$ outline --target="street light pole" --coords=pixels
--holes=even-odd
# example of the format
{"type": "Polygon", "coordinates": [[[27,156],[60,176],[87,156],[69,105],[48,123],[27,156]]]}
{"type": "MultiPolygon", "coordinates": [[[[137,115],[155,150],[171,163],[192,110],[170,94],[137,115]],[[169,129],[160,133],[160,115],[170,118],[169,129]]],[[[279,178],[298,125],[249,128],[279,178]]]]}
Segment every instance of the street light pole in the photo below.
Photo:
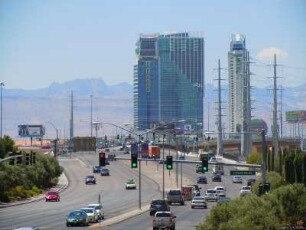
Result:
{"type": "Polygon", "coordinates": [[[2,136],[0,136],[2,140],[3,135],[2,134],[2,123],[3,125],[2,121],[3,117],[2,116],[2,96],[3,86],[4,86],[6,85],[2,82],[0,82],[1,92],[1,120],[0,135],[2,136]]]}
{"type": "MultiPolygon", "coordinates": [[[[139,209],[141,209],[141,161],[139,161],[139,209]]],[[[141,140],[141,135],[138,135],[139,138],[138,139],[139,142],[138,147],[138,158],[140,158],[140,154],[141,140]]]]}
{"type": "Polygon", "coordinates": [[[163,134],[163,171],[162,169],[163,175],[163,184],[162,182],[163,186],[162,185],[163,189],[163,199],[165,199],[165,191],[164,193],[165,189],[165,176],[164,167],[165,169],[164,164],[164,144],[165,134],[163,134]]]}
{"type": "Polygon", "coordinates": [[[92,117],[92,101],[93,95],[90,95],[91,101],[91,120],[90,124],[91,130],[91,138],[93,134],[92,133],[92,128],[93,124],[92,117]]]}

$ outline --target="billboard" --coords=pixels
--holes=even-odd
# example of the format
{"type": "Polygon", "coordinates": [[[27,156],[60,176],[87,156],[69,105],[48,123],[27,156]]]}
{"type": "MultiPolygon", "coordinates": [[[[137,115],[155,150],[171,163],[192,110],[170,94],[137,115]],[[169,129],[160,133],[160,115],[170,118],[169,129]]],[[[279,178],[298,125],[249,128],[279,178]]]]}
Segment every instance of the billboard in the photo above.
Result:
{"type": "Polygon", "coordinates": [[[286,121],[289,123],[306,122],[306,110],[300,110],[298,111],[287,111],[286,114],[286,121]]]}
{"type": "Polygon", "coordinates": [[[27,125],[23,124],[25,125],[18,125],[18,135],[22,137],[43,137],[45,134],[45,127],[42,125],[27,125]]]}

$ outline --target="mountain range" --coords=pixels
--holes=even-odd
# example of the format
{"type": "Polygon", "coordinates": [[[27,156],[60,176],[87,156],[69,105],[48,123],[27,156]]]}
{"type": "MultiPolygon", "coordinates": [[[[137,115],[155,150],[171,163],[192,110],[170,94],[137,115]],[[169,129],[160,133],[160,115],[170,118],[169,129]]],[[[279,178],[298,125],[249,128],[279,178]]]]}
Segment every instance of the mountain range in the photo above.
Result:
{"type": "MultiPolygon", "coordinates": [[[[49,87],[31,90],[17,89],[9,89],[3,88],[3,134],[11,136],[14,139],[19,139],[18,132],[18,125],[23,124],[41,124],[45,126],[46,130],[45,138],[55,138],[55,126],[59,131],[60,138],[69,138],[69,125],[72,101],[73,102],[74,122],[74,136],[90,136],[91,134],[101,136],[106,135],[114,135],[121,132],[117,127],[117,129],[110,125],[104,125],[97,130],[91,130],[90,121],[98,121],[106,123],[111,123],[125,127],[133,122],[133,86],[125,82],[108,86],[103,79],[78,79],[61,83],[52,83],[49,87]]],[[[301,85],[297,87],[283,87],[282,90],[278,90],[278,103],[279,113],[283,112],[283,121],[285,121],[285,112],[292,110],[306,110],[306,85],[301,85]]],[[[252,98],[252,117],[264,119],[271,127],[273,103],[273,93],[271,87],[261,88],[254,87],[251,92],[252,98]]],[[[217,88],[211,84],[205,85],[204,112],[204,129],[208,126],[207,122],[209,119],[209,125],[211,129],[215,129],[215,103],[217,100],[217,88]]],[[[227,88],[225,84],[221,92],[223,105],[222,107],[223,121],[226,128],[227,88]]]]}

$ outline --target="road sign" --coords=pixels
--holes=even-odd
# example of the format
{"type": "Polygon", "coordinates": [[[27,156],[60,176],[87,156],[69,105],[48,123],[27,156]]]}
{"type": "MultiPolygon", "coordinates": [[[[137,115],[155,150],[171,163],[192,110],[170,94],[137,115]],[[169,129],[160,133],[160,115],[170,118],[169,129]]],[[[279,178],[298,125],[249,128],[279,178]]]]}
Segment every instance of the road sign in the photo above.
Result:
{"type": "Polygon", "coordinates": [[[230,173],[230,175],[238,175],[242,176],[245,175],[256,175],[255,171],[251,171],[245,170],[246,171],[235,170],[231,170],[230,173]]]}

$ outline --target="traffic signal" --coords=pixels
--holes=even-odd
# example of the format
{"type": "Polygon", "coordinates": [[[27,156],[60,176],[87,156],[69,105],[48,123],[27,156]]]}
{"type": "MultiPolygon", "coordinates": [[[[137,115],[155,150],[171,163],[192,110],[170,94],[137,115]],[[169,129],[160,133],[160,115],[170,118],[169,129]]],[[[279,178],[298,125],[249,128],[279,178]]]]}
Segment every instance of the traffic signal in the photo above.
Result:
{"type": "Polygon", "coordinates": [[[168,170],[172,170],[173,168],[173,157],[171,156],[167,156],[166,161],[166,167],[168,170]]]}
{"type": "Polygon", "coordinates": [[[36,162],[36,152],[32,152],[34,153],[31,153],[32,157],[32,164],[35,164],[36,162]]]}
{"type": "Polygon", "coordinates": [[[201,169],[202,167],[202,173],[207,172],[208,172],[208,157],[203,157],[202,160],[202,164],[201,167],[202,165],[201,169]]]}
{"type": "Polygon", "coordinates": [[[138,155],[136,154],[131,154],[131,168],[138,168],[138,155]]]}
{"type": "Polygon", "coordinates": [[[101,167],[105,166],[105,153],[104,152],[100,152],[99,155],[99,166],[101,167]]]}
{"type": "Polygon", "coordinates": [[[30,165],[30,154],[28,153],[26,153],[25,158],[25,165],[30,165]]]}
{"type": "Polygon", "coordinates": [[[18,164],[22,164],[23,162],[22,163],[23,156],[21,156],[16,159],[17,163],[18,164]]]}

